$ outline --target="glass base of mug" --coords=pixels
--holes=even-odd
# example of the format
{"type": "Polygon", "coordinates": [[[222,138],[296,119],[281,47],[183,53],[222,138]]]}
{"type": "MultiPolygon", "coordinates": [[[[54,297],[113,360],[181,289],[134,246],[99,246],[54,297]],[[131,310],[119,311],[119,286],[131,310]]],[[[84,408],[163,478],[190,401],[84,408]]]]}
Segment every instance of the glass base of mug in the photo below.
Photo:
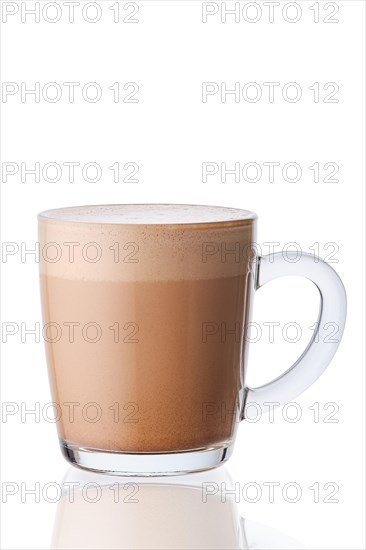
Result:
{"type": "Polygon", "coordinates": [[[219,466],[230,458],[234,445],[213,447],[189,451],[160,453],[133,453],[110,451],[82,447],[60,440],[61,449],[65,458],[75,466],[95,472],[126,476],[166,476],[181,475],[208,470],[219,466]]]}

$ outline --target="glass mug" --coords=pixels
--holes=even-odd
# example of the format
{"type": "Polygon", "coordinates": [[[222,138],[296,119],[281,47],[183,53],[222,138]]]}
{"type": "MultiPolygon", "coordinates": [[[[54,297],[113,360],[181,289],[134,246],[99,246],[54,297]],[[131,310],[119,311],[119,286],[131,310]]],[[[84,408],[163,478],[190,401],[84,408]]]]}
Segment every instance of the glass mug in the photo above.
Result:
{"type": "Polygon", "coordinates": [[[57,426],[63,455],[74,464],[90,470],[127,475],[157,475],[182,474],[216,467],[231,456],[238,425],[249,410],[269,402],[287,403],[306,389],[322,374],[334,355],[344,328],[346,312],[346,296],[342,282],[331,267],[307,254],[258,256],[255,251],[256,214],[240,209],[194,205],[138,204],[70,207],[42,212],[38,217],[41,254],[40,269],[42,305],[49,377],[57,415],[57,426]],[[254,291],[275,278],[289,275],[306,277],[316,285],[320,294],[320,309],[315,331],[307,348],[293,366],[275,380],[256,388],[246,387],[247,330],[254,291]],[[337,323],[338,342],[325,342],[327,323],[337,323]]]}

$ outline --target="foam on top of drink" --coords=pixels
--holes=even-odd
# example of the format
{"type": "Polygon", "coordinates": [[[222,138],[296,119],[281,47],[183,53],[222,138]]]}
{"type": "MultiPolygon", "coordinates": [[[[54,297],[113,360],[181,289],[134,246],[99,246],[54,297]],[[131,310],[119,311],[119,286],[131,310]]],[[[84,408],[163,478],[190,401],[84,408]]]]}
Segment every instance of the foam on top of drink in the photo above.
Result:
{"type": "Polygon", "coordinates": [[[224,207],[198,205],[140,204],[113,204],[111,205],[97,205],[70,207],[61,208],[42,212],[39,216],[50,220],[79,223],[118,224],[156,224],[160,225],[229,222],[242,221],[255,218],[255,214],[246,210],[224,207]]]}
{"type": "Polygon", "coordinates": [[[70,279],[100,281],[157,281],[211,279],[245,274],[248,270],[248,257],[252,257],[256,215],[250,212],[238,209],[208,206],[176,205],[107,205],[64,208],[42,212],[39,216],[40,270],[43,275],[70,279]]]}

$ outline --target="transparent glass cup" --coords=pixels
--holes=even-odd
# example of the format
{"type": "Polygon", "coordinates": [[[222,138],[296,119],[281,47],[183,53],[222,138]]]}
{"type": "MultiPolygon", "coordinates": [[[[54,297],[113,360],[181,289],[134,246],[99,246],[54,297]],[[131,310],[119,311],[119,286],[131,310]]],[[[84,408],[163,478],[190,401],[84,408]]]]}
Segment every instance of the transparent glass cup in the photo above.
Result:
{"type": "Polygon", "coordinates": [[[90,470],[127,475],[172,475],[214,468],[230,457],[238,425],[253,409],[267,402],[284,404],[299,395],[319,377],[333,357],[343,332],[346,313],[346,295],[340,278],[329,265],[303,253],[297,262],[290,252],[258,257],[255,244],[256,215],[248,211],[230,208],[192,205],[102,205],[64,208],[42,212],[38,217],[41,254],[40,269],[42,306],[48,368],[61,448],[65,457],[74,464],[90,470]],[[320,295],[319,317],[309,345],[293,366],[278,378],[256,389],[246,386],[247,331],[254,291],[273,279],[289,275],[308,277],[317,287],[320,295]],[[337,323],[337,341],[324,343],[327,323],[337,323]]]}

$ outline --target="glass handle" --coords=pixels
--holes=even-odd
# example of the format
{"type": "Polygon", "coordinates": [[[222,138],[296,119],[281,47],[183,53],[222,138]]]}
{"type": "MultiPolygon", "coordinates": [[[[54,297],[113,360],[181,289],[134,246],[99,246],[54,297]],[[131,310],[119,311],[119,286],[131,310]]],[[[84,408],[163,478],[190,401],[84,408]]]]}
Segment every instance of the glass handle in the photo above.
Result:
{"type": "Polygon", "coordinates": [[[246,397],[244,405],[243,417],[251,417],[250,408],[255,416],[256,414],[250,405],[260,406],[263,412],[263,403],[272,403],[279,406],[287,403],[303,392],[316,381],[325,370],[336,352],[342,336],[345,324],[347,303],[346,294],[342,281],[332,267],[322,260],[315,262],[312,255],[303,253],[298,261],[296,262],[297,252],[293,252],[284,257],[282,253],[259,257],[256,268],[255,291],[275,278],[286,276],[302,276],[312,281],[319,290],[320,298],[320,308],[316,328],[306,349],[297,361],[285,372],[277,378],[267,384],[254,388],[246,387],[246,397]],[[337,333],[329,340],[329,326],[337,327],[337,333]]]}

